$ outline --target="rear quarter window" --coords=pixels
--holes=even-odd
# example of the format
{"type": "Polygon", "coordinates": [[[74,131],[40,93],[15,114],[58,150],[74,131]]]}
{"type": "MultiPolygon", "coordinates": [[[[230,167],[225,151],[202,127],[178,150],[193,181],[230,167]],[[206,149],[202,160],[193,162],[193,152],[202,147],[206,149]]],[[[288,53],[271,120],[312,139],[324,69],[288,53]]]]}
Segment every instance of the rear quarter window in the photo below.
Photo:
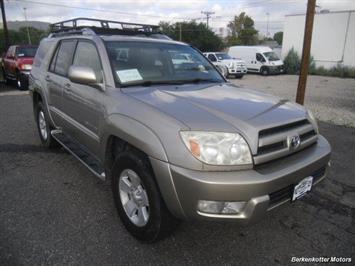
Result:
{"type": "Polygon", "coordinates": [[[43,61],[51,47],[53,43],[51,42],[46,41],[42,41],[37,51],[34,59],[33,66],[38,67],[40,67],[43,61]]]}

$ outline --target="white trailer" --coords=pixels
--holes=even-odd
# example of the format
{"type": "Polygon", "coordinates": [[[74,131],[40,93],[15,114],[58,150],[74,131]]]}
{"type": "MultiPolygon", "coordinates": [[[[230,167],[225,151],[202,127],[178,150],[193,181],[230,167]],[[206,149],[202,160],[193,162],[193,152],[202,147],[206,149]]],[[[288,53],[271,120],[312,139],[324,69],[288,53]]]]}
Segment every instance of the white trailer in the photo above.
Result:
{"type": "MultiPolygon", "coordinates": [[[[317,67],[330,68],[339,65],[355,67],[355,10],[351,10],[347,11],[336,11],[324,12],[315,14],[314,21],[312,38],[311,53],[317,67]]],[[[293,15],[287,15],[285,20],[282,49],[282,58],[285,58],[290,50],[294,48],[297,53],[301,56],[302,52],[305,20],[305,14],[295,14],[293,15]]]]}

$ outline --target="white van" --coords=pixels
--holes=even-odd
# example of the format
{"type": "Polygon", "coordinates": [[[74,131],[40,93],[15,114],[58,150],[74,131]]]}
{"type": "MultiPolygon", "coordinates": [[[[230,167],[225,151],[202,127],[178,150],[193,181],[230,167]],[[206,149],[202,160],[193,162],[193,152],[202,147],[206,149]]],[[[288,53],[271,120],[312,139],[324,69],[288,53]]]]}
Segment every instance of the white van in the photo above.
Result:
{"type": "Polygon", "coordinates": [[[274,73],[284,73],[284,65],[282,60],[273,52],[271,48],[264,46],[233,46],[229,48],[228,54],[232,57],[237,57],[242,59],[245,61],[248,72],[261,73],[262,75],[266,75],[274,73]]]}

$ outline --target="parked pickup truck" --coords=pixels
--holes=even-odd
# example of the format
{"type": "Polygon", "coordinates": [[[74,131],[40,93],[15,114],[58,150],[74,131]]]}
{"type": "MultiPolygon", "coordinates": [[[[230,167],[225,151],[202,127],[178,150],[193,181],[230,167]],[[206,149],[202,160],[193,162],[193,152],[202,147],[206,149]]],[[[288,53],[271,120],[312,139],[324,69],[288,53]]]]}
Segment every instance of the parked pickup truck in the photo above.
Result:
{"type": "Polygon", "coordinates": [[[181,220],[231,221],[241,224],[252,223],[261,219],[265,214],[283,204],[296,201],[312,190],[327,175],[331,149],[326,139],[319,134],[316,120],[311,112],[296,103],[230,84],[200,52],[187,44],[170,40],[159,33],[156,26],[142,25],[129,23],[129,28],[119,22],[121,29],[108,28],[113,22],[101,21],[103,28],[77,27],[79,19],[74,19],[72,32],[68,24],[62,29],[63,23],[55,24],[51,35],[41,41],[30,76],[30,89],[33,101],[33,108],[40,139],[45,147],[54,147],[59,143],[76,157],[93,173],[100,178],[111,180],[114,201],[123,224],[132,235],[143,241],[155,241],[169,234],[181,220]],[[183,55],[185,60],[177,60],[177,54],[183,55]]]}
{"type": "Polygon", "coordinates": [[[28,88],[28,76],[32,68],[33,59],[36,53],[37,46],[27,45],[14,45],[9,47],[2,61],[2,71],[6,82],[16,81],[16,85],[18,89],[24,90],[28,88]]]}
{"type": "MultiPolygon", "coordinates": [[[[247,68],[244,60],[231,57],[227,53],[219,52],[207,52],[203,54],[215,65],[220,66],[222,70],[224,69],[228,72],[224,75],[226,76],[233,76],[237,78],[242,78],[247,72],[247,68]]],[[[223,72],[221,73],[224,74],[223,72]]]]}

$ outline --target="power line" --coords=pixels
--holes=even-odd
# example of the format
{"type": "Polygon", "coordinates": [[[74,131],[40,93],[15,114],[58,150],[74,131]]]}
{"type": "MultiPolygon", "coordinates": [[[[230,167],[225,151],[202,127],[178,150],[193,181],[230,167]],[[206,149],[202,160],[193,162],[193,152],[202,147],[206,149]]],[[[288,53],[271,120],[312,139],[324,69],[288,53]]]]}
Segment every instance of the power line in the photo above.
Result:
{"type": "MultiPolygon", "coordinates": [[[[12,0],[10,1],[25,3],[29,3],[38,5],[49,6],[61,7],[73,9],[85,10],[90,11],[105,12],[121,14],[131,16],[136,16],[134,17],[140,16],[156,18],[167,18],[166,16],[156,15],[143,14],[127,12],[123,11],[119,11],[108,9],[102,9],[87,7],[74,6],[58,3],[47,3],[38,1],[28,0],[12,0]]],[[[176,18],[171,18],[174,19],[183,20],[187,18],[182,18],[174,17],[176,18]]]]}

